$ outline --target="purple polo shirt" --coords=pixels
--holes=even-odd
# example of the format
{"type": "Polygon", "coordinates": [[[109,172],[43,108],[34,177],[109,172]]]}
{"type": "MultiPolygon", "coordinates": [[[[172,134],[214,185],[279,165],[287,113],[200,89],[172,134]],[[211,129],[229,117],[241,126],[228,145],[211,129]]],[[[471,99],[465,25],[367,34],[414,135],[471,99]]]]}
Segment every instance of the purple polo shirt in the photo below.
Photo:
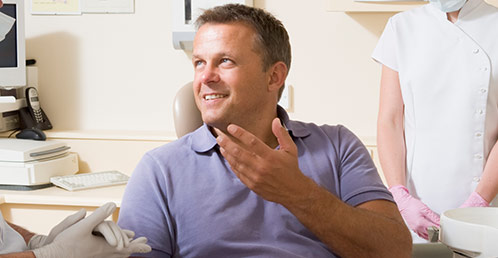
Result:
{"type": "MultiPolygon", "coordinates": [[[[153,249],[151,253],[139,256],[153,257],[335,257],[332,251],[298,221],[296,217],[280,204],[267,201],[250,190],[235,176],[227,162],[220,153],[215,138],[205,124],[195,131],[173,142],[160,147],[146,153],[135,170],[126,188],[121,207],[118,224],[123,228],[135,231],[137,237],[145,236],[153,249]]],[[[285,111],[279,107],[278,113],[298,148],[299,167],[304,174],[351,206],[356,206],[364,202],[380,199],[392,201],[392,197],[381,181],[367,150],[355,135],[343,126],[332,126],[290,121],[285,111]]]]}

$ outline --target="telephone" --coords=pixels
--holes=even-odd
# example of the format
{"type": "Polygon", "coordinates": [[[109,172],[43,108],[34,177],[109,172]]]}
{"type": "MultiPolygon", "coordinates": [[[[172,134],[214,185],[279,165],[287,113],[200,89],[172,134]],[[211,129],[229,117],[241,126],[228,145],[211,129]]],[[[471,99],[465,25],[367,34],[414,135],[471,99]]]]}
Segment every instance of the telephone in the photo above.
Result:
{"type": "Polygon", "coordinates": [[[40,103],[37,90],[33,87],[27,87],[25,94],[27,105],[27,107],[20,109],[19,113],[20,119],[20,123],[21,129],[26,129],[26,128],[30,129],[34,128],[42,130],[52,129],[52,126],[48,118],[42,109],[40,103]]]}

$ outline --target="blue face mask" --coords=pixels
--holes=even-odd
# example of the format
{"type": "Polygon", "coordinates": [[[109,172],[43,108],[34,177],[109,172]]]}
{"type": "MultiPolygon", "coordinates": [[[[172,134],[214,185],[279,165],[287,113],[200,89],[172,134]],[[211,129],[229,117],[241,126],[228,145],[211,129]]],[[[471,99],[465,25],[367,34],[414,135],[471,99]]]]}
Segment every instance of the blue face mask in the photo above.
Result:
{"type": "Polygon", "coordinates": [[[431,4],[442,11],[447,13],[456,11],[462,8],[467,0],[429,0],[431,4]]]}

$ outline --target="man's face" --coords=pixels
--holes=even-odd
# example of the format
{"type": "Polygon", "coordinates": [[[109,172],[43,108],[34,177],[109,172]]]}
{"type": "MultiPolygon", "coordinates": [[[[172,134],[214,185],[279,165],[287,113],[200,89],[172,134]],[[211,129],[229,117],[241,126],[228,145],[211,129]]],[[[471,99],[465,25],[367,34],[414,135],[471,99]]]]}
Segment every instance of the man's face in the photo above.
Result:
{"type": "Polygon", "coordinates": [[[269,73],[263,71],[262,59],[259,53],[255,52],[254,31],[251,27],[241,23],[220,24],[216,23],[206,23],[198,31],[194,39],[193,62],[195,72],[193,86],[196,104],[201,112],[203,121],[209,125],[224,130],[228,124],[234,123],[244,127],[249,122],[257,123],[257,118],[268,106],[272,96],[268,91],[269,73]]]}

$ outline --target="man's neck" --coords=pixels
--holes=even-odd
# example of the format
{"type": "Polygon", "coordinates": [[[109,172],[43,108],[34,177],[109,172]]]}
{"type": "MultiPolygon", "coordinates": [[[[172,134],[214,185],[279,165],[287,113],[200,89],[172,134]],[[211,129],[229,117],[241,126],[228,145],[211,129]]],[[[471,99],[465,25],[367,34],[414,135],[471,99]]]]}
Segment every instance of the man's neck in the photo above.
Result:
{"type": "MultiPolygon", "coordinates": [[[[272,148],[276,148],[278,145],[278,141],[272,131],[272,122],[276,115],[266,119],[261,118],[256,121],[249,120],[252,122],[250,124],[246,123],[247,124],[236,124],[252,134],[262,141],[267,145],[272,148]]],[[[228,124],[218,127],[214,127],[210,126],[211,133],[216,137],[220,134],[220,131],[227,135],[231,136],[227,131],[228,124]]]]}

